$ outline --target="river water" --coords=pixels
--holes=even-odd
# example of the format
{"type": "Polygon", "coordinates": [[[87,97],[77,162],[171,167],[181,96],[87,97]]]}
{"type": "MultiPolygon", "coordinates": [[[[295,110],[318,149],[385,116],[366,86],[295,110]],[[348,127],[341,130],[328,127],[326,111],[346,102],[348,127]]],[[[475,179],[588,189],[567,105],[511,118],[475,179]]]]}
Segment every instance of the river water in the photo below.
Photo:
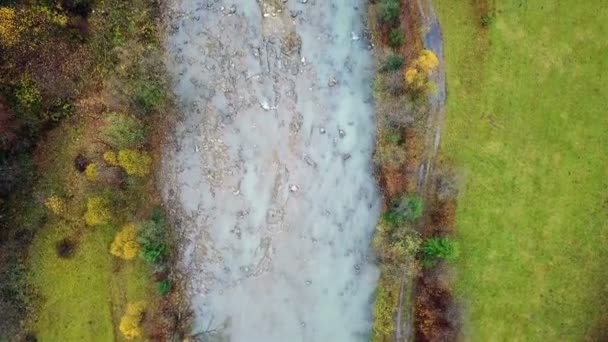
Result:
{"type": "Polygon", "coordinates": [[[195,314],[193,332],[204,341],[293,342],[303,341],[332,342],[364,341],[369,339],[374,289],[379,273],[371,255],[370,244],[379,209],[379,199],[372,171],[372,156],[375,131],[371,87],[373,72],[372,56],[364,30],[365,0],[271,0],[210,1],[174,0],[167,5],[167,62],[180,112],[178,120],[165,148],[161,178],[163,196],[177,222],[181,242],[179,267],[186,276],[187,293],[195,314]]]}

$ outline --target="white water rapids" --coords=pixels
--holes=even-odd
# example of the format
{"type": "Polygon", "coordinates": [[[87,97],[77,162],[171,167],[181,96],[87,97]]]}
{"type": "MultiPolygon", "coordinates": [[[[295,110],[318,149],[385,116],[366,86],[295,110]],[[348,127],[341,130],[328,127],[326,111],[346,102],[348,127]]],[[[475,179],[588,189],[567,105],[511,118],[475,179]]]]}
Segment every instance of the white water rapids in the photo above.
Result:
{"type": "Polygon", "coordinates": [[[213,1],[173,0],[168,6],[166,17],[169,28],[166,40],[168,66],[181,115],[165,149],[162,174],[163,196],[178,223],[180,238],[180,270],[187,275],[187,291],[195,316],[193,331],[203,341],[266,342],[338,342],[365,341],[369,338],[374,287],[379,273],[371,257],[370,242],[378,214],[379,200],[372,172],[372,156],[375,131],[371,95],[372,59],[364,31],[365,0],[275,0],[262,3],[253,0],[213,1]]]}

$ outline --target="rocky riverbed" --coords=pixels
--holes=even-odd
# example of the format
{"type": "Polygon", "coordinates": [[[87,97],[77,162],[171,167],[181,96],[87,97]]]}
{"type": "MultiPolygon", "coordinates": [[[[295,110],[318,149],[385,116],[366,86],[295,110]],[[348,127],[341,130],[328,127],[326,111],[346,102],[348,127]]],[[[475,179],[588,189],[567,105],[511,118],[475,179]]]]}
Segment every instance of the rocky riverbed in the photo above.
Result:
{"type": "Polygon", "coordinates": [[[214,1],[172,0],[166,10],[168,67],[181,113],[165,148],[160,178],[163,185],[163,196],[177,222],[180,238],[180,269],[186,276],[187,293],[195,314],[193,333],[205,340],[282,342],[313,341],[363,341],[369,339],[373,293],[378,274],[371,255],[370,242],[378,214],[379,200],[371,163],[375,130],[371,96],[372,58],[364,23],[366,2],[362,0],[272,0],[214,1]]]}

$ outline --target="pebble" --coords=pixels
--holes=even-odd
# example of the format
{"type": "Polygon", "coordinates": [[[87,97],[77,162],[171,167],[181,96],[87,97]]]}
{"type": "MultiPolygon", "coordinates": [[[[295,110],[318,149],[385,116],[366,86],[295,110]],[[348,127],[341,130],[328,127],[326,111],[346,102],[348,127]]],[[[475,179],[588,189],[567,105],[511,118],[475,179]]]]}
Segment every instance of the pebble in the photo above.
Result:
{"type": "Polygon", "coordinates": [[[297,185],[291,185],[290,187],[290,191],[295,193],[296,192],[300,189],[299,188],[297,185]]]}
{"type": "Polygon", "coordinates": [[[321,127],[319,129],[320,134],[325,134],[326,132],[325,128],[321,127]]]}

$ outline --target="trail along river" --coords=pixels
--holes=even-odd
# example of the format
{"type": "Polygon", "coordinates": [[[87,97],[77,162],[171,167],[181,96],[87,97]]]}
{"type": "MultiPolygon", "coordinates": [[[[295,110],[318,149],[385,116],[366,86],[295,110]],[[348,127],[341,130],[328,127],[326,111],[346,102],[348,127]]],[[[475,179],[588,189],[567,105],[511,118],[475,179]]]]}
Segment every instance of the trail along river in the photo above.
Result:
{"type": "Polygon", "coordinates": [[[165,148],[161,175],[163,196],[178,224],[180,269],[186,276],[187,294],[195,314],[193,331],[204,341],[331,342],[365,341],[369,339],[373,293],[379,273],[373,262],[370,244],[379,209],[379,200],[372,172],[372,156],[375,132],[371,88],[373,73],[371,53],[364,24],[366,0],[256,0],[213,1],[173,0],[167,6],[167,62],[180,112],[178,120],[165,148]]]}

